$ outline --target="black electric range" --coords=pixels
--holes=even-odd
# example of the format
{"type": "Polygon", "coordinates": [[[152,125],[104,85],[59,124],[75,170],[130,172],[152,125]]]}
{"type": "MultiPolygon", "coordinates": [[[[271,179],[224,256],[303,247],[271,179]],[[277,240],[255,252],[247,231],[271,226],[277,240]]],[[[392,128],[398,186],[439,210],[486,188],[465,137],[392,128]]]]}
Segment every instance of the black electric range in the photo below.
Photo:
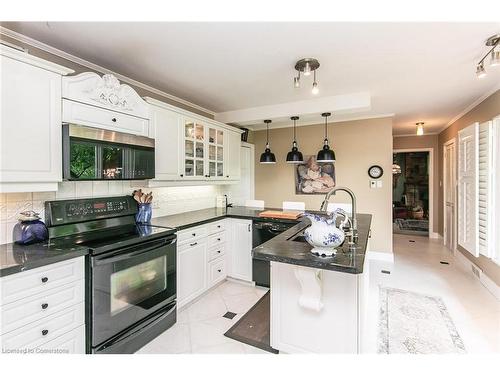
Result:
{"type": "Polygon", "coordinates": [[[45,202],[45,207],[50,243],[55,246],[69,243],[89,249],[86,271],[86,308],[87,353],[133,353],[174,324],[176,320],[176,240],[175,229],[135,223],[137,205],[131,196],[96,198],[45,202]]]}

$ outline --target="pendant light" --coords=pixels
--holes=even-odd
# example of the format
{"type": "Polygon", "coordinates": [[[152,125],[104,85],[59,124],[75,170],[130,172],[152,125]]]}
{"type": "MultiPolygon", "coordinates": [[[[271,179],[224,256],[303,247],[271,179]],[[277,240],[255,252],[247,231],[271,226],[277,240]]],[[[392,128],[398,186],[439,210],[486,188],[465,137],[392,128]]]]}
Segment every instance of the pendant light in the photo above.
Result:
{"type": "Polygon", "coordinates": [[[325,136],[323,148],[318,152],[317,157],[317,162],[324,163],[331,163],[329,162],[335,163],[336,159],[334,151],[330,149],[329,145],[327,129],[327,119],[332,114],[328,112],[320,114],[325,118],[325,136]]]}
{"type": "Polygon", "coordinates": [[[265,151],[261,154],[260,159],[260,163],[263,164],[275,164],[276,160],[275,156],[271,151],[269,145],[269,123],[273,122],[271,120],[264,120],[264,123],[266,123],[267,130],[266,131],[266,146],[265,151]]]}
{"type": "Polygon", "coordinates": [[[293,130],[293,138],[292,147],[291,151],[287,153],[286,162],[289,163],[299,163],[303,162],[303,157],[302,153],[298,150],[296,139],[296,121],[300,118],[297,116],[292,116],[290,119],[294,121],[293,130]]]}

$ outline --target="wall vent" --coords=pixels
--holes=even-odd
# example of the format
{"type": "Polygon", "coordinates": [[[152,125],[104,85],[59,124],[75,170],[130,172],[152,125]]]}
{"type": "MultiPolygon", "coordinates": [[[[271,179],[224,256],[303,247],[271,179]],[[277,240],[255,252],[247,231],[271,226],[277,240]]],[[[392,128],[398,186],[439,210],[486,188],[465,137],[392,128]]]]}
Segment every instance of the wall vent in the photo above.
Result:
{"type": "Polygon", "coordinates": [[[473,274],[479,279],[481,279],[482,270],[474,265],[471,265],[471,269],[473,274]]]}

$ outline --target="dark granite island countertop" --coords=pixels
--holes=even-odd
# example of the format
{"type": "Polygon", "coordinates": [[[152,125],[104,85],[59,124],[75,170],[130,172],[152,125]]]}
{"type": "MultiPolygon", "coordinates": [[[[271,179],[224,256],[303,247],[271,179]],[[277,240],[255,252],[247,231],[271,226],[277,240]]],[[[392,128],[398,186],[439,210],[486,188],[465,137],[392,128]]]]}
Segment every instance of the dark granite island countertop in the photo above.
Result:
{"type": "Polygon", "coordinates": [[[370,228],[372,215],[368,214],[357,214],[358,226],[358,240],[355,251],[349,251],[347,242],[338,248],[336,256],[323,258],[312,254],[309,250],[313,247],[306,242],[295,241],[291,240],[310,225],[310,221],[306,218],[302,218],[298,224],[252,250],[254,259],[293,264],[302,266],[341,272],[357,274],[363,273],[363,268],[365,260],[367,243],[370,235],[370,228]]]}
{"type": "Polygon", "coordinates": [[[60,244],[56,245],[48,242],[39,243],[28,245],[21,245],[13,243],[4,244],[0,245],[0,277],[2,277],[24,271],[78,257],[88,255],[88,249],[84,247],[72,245],[64,246],[60,244]]]}

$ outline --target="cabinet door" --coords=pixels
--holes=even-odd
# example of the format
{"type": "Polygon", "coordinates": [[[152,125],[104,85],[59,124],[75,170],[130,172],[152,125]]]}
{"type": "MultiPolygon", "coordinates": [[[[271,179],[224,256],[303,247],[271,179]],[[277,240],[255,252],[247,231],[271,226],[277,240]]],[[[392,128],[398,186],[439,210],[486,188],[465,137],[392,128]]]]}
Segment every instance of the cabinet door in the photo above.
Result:
{"type": "Polygon", "coordinates": [[[225,131],[216,127],[208,127],[207,130],[208,134],[207,138],[208,158],[207,156],[208,171],[208,175],[209,179],[216,180],[220,180],[224,179],[225,165],[225,131]]]}
{"type": "Polygon", "coordinates": [[[183,123],[183,133],[182,142],[183,154],[182,158],[183,162],[181,176],[184,179],[204,180],[207,174],[205,164],[206,157],[205,134],[205,125],[189,118],[184,118],[183,123]]]}
{"type": "Polygon", "coordinates": [[[228,131],[226,137],[227,141],[226,164],[226,171],[225,175],[226,179],[231,180],[240,180],[241,176],[241,137],[239,133],[231,131],[228,131]]]}
{"type": "Polygon", "coordinates": [[[177,278],[177,295],[178,307],[181,307],[201,294],[206,290],[206,284],[207,280],[206,273],[206,267],[207,263],[206,258],[206,244],[204,241],[200,242],[193,242],[179,247],[178,257],[177,278]]]}
{"type": "Polygon", "coordinates": [[[0,141],[2,153],[0,164],[0,170],[1,182],[56,182],[62,180],[61,122],[61,75],[4,56],[0,56],[1,72],[1,131],[0,141]]]}
{"type": "Polygon", "coordinates": [[[180,162],[180,148],[182,124],[181,121],[181,115],[175,112],[163,108],[151,106],[151,129],[150,137],[155,138],[155,180],[178,180],[183,172],[179,170],[180,162]]]}
{"type": "Polygon", "coordinates": [[[231,277],[247,281],[252,281],[252,220],[247,220],[233,219],[231,225],[231,234],[229,243],[227,245],[228,252],[230,253],[230,260],[231,264],[229,272],[231,277]]]}

